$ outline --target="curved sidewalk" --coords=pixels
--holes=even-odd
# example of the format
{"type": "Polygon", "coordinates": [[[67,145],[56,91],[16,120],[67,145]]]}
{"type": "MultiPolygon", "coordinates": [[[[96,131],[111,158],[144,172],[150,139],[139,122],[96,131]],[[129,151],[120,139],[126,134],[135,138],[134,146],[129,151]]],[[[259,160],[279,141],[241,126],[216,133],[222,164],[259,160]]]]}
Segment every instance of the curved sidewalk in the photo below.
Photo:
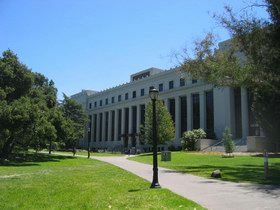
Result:
{"type": "MultiPolygon", "coordinates": [[[[162,187],[170,190],[177,194],[189,199],[190,199],[211,210],[280,210],[280,187],[274,186],[251,184],[227,182],[223,181],[218,181],[181,173],[173,170],[163,168],[159,168],[159,182],[162,187]]],[[[147,164],[140,163],[126,159],[128,157],[102,157],[92,156],[92,158],[112,164],[139,176],[149,181],[152,181],[152,166],[147,164]]]]}

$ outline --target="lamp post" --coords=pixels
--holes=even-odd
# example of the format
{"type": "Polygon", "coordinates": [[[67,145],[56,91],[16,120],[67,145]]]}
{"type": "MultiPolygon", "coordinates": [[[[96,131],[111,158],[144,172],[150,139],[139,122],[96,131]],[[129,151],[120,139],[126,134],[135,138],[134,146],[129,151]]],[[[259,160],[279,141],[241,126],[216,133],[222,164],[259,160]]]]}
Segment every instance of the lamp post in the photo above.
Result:
{"type": "Polygon", "coordinates": [[[159,188],[161,187],[158,181],[158,168],[157,151],[157,130],[156,113],[156,101],[158,97],[158,90],[154,88],[151,88],[149,91],[149,95],[152,101],[152,108],[153,122],[152,120],[153,138],[153,180],[150,188],[159,188]]]}
{"type": "Polygon", "coordinates": [[[90,158],[90,142],[91,134],[91,130],[89,126],[88,128],[88,146],[87,144],[88,148],[87,147],[88,151],[88,158],[90,158]]]}

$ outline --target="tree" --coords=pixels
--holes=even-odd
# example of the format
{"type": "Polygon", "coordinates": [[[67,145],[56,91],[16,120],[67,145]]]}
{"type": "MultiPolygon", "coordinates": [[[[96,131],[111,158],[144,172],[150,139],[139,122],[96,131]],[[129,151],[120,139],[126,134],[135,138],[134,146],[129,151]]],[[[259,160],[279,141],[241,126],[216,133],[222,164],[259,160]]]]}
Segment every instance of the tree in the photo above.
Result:
{"type": "MultiPolygon", "coordinates": [[[[280,2],[277,0],[266,0],[262,3],[249,6],[251,8],[257,6],[266,7],[271,20],[263,20],[248,14],[245,7],[244,13],[240,15],[234,13],[232,9],[228,7],[225,8],[227,14],[220,16],[215,14],[215,18],[231,33],[232,38],[227,44],[226,48],[222,50],[216,50],[214,46],[217,46],[214,35],[210,33],[203,39],[195,43],[194,56],[190,56],[189,54],[185,54],[181,67],[182,71],[189,72],[194,78],[205,80],[219,87],[229,86],[234,87],[243,87],[248,88],[253,97],[252,108],[259,123],[271,141],[279,145],[280,133],[280,106],[277,105],[280,103],[280,32],[280,2]]],[[[185,48],[184,52],[188,52],[185,48]]]]}
{"type": "MultiPolygon", "coordinates": [[[[170,114],[164,105],[162,101],[158,100],[157,102],[156,100],[156,106],[157,126],[157,130],[158,134],[157,135],[159,144],[163,144],[167,141],[169,141],[174,140],[175,136],[175,130],[173,121],[170,114]]],[[[153,132],[152,125],[153,118],[152,111],[152,104],[150,101],[147,105],[146,109],[145,118],[145,123],[142,129],[144,132],[144,138],[141,137],[141,142],[144,144],[152,144],[153,139],[152,138],[152,130],[153,132]]]]}
{"type": "Polygon", "coordinates": [[[75,154],[75,150],[76,142],[79,139],[83,137],[85,127],[88,121],[87,115],[85,113],[81,105],[74,100],[68,97],[64,94],[64,99],[62,103],[60,108],[61,108],[63,115],[65,121],[63,122],[62,127],[63,136],[61,136],[67,147],[72,147],[73,151],[73,154],[75,154]]]}
{"type": "Polygon", "coordinates": [[[0,157],[5,158],[9,157],[15,147],[22,149],[26,149],[30,147],[37,149],[44,146],[47,140],[51,138],[56,139],[56,131],[51,122],[51,111],[56,105],[56,90],[52,81],[50,81],[42,75],[37,73],[33,73],[27,66],[21,63],[16,55],[11,50],[6,50],[0,60],[0,111],[0,157]]]}
{"type": "Polygon", "coordinates": [[[229,128],[227,127],[226,127],[223,134],[223,138],[225,151],[227,153],[233,153],[233,152],[235,148],[235,144],[232,138],[232,135],[229,128]]]}

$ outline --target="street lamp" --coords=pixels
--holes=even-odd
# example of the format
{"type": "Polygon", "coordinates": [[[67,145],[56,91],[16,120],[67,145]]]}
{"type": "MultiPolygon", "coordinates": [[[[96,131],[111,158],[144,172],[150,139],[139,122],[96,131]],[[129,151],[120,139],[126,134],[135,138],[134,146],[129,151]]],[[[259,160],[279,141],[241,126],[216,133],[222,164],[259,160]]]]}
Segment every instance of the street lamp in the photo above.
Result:
{"type": "Polygon", "coordinates": [[[149,91],[149,95],[152,101],[153,117],[152,130],[153,128],[153,180],[150,188],[159,188],[161,187],[158,181],[158,169],[157,152],[157,130],[156,113],[156,101],[158,97],[158,90],[153,87],[149,91]]]}

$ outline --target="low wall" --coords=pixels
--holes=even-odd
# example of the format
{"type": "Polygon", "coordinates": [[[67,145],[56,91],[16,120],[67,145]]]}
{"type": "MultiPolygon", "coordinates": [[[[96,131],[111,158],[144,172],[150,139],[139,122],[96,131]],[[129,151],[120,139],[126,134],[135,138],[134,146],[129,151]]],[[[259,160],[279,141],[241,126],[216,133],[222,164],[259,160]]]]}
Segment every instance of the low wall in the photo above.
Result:
{"type": "Polygon", "coordinates": [[[258,152],[271,151],[272,149],[270,143],[266,138],[267,137],[261,136],[247,136],[247,148],[248,152],[258,152]]]}
{"type": "Polygon", "coordinates": [[[206,148],[212,145],[213,145],[218,142],[218,140],[208,139],[199,139],[196,144],[195,146],[196,150],[201,150],[206,148]]]}

